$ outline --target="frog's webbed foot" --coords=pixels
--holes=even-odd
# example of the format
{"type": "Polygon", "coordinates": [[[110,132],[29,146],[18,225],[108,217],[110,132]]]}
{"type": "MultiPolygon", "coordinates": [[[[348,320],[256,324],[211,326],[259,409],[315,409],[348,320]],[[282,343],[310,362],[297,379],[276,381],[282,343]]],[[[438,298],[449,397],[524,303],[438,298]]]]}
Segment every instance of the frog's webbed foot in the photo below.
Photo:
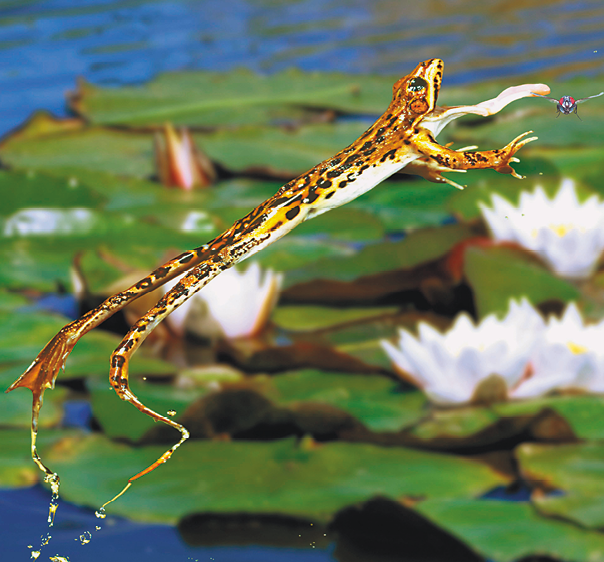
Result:
{"type": "Polygon", "coordinates": [[[70,329],[71,325],[67,325],[58,333],[54,337],[42,350],[26,371],[8,388],[6,392],[10,392],[16,388],[21,387],[29,388],[32,392],[34,396],[34,407],[37,400],[41,401],[44,390],[48,388],[52,389],[60,369],[64,367],[65,361],[75,344],[70,333],[70,329]]]}
{"type": "Polygon", "coordinates": [[[31,437],[31,454],[34,462],[45,475],[45,481],[51,484],[53,494],[53,502],[51,502],[51,513],[49,517],[49,523],[53,518],[57,505],[54,501],[58,496],[59,480],[58,476],[43,463],[37,451],[38,418],[43,401],[44,391],[48,388],[52,389],[60,369],[64,367],[65,360],[76,343],[71,334],[71,325],[67,325],[48,343],[29,367],[5,392],[9,392],[20,387],[29,388],[32,392],[33,397],[32,406],[31,437]]]}
{"type": "Polygon", "coordinates": [[[422,144],[421,149],[422,156],[408,164],[404,169],[405,173],[417,174],[432,182],[447,183],[459,189],[464,188],[460,185],[441,174],[448,172],[465,172],[472,169],[493,169],[500,173],[509,174],[519,179],[523,179],[513,168],[511,164],[520,161],[513,155],[528,143],[534,141],[537,137],[526,137],[533,132],[529,131],[518,136],[502,149],[487,151],[475,151],[475,145],[456,150],[449,149],[450,145],[442,146],[432,142],[422,144]]]}
{"type": "Polygon", "coordinates": [[[518,136],[509,143],[503,149],[491,151],[494,155],[493,164],[493,169],[500,173],[509,174],[518,179],[523,179],[524,176],[519,175],[510,164],[519,162],[519,159],[513,155],[524,146],[530,142],[537,140],[536,136],[525,138],[525,137],[534,131],[528,131],[518,136]]]}

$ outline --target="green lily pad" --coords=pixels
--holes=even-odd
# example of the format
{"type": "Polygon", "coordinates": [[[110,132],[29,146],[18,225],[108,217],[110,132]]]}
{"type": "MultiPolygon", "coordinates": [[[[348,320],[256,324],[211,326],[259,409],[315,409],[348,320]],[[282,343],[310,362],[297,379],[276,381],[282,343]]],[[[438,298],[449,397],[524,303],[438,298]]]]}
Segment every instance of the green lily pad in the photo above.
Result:
{"type": "Polygon", "coordinates": [[[0,289],[0,311],[14,311],[14,310],[28,305],[29,301],[24,297],[18,294],[7,291],[3,289],[0,289]]]}
{"type": "MultiPolygon", "coordinates": [[[[41,480],[42,473],[32,460],[30,450],[30,431],[25,429],[0,429],[0,441],[2,445],[2,455],[0,455],[0,488],[30,487],[41,480]]],[[[43,430],[38,437],[38,450],[43,457],[49,446],[64,437],[73,435],[73,431],[59,430],[43,430]]]]}
{"type": "Polygon", "coordinates": [[[356,242],[365,241],[376,241],[382,239],[385,233],[381,223],[377,217],[364,210],[342,207],[334,210],[304,223],[297,228],[296,234],[300,236],[311,236],[315,235],[328,236],[334,239],[356,242]]]}
{"type": "Polygon", "coordinates": [[[579,297],[579,291],[568,282],[557,277],[542,267],[535,264],[528,252],[526,257],[519,251],[504,247],[481,247],[473,246],[466,249],[464,271],[473,292],[478,314],[481,318],[493,312],[502,313],[507,312],[511,298],[519,299],[525,297],[535,305],[547,300],[557,299],[563,302],[569,302],[579,297]]]}
{"type": "MultiPolygon", "coordinates": [[[[210,239],[215,231],[210,215],[204,215],[193,230],[157,225],[146,219],[138,220],[130,214],[90,212],[85,219],[78,222],[71,231],[46,235],[14,236],[4,240],[0,247],[0,257],[5,265],[0,272],[0,283],[8,287],[21,288],[25,287],[43,290],[56,290],[56,283],[60,281],[65,286],[70,286],[70,269],[75,255],[84,254],[82,265],[92,291],[97,291],[123,276],[123,272],[111,266],[94,253],[100,249],[135,270],[151,271],[163,261],[167,250],[176,255],[182,251],[198,246],[210,239]],[[92,225],[88,219],[95,221],[92,225]],[[199,230],[205,232],[201,236],[199,230]]],[[[60,216],[55,223],[61,225],[60,216]]]]}
{"type": "MultiPolygon", "coordinates": [[[[137,132],[93,126],[81,126],[83,128],[57,134],[44,134],[36,136],[35,132],[21,131],[5,139],[0,148],[0,155],[7,164],[16,168],[46,171],[69,168],[75,171],[80,169],[101,172],[107,172],[140,178],[148,178],[156,172],[154,162],[154,135],[150,132],[137,132]]],[[[240,172],[249,168],[264,169],[266,173],[286,174],[294,177],[334,154],[358,138],[371,123],[352,122],[306,125],[293,131],[254,127],[235,131],[230,130],[194,135],[194,141],[211,159],[222,164],[227,169],[240,172]]]]}
{"type": "Polygon", "coordinates": [[[415,422],[425,414],[426,399],[422,392],[403,392],[399,384],[383,377],[348,374],[339,374],[309,370],[287,373],[273,378],[269,387],[265,392],[268,397],[283,405],[305,402],[315,402],[330,405],[350,413],[372,431],[398,431],[415,422]]]}
{"type": "MultiPolygon", "coordinates": [[[[105,435],[111,438],[126,437],[135,441],[156,424],[154,420],[140,412],[130,404],[120,400],[107,380],[96,378],[88,379],[86,385],[90,393],[92,410],[95,418],[102,428],[105,435]]],[[[145,405],[159,413],[165,415],[169,411],[175,411],[177,416],[193,401],[208,393],[208,390],[201,387],[187,390],[178,389],[166,384],[152,384],[139,380],[131,385],[132,390],[145,405]]]]}
{"type": "MultiPolygon", "coordinates": [[[[11,363],[10,368],[11,374],[19,370],[18,376],[23,372],[46,344],[69,320],[58,315],[40,312],[20,313],[0,312],[0,363],[11,363]]],[[[84,336],[67,359],[65,371],[59,374],[59,378],[65,380],[95,374],[108,375],[110,355],[120,342],[120,337],[98,330],[84,336]]],[[[166,362],[146,356],[144,349],[132,362],[129,372],[134,375],[158,375],[173,374],[175,370],[174,366],[166,362]]],[[[4,372],[0,377],[4,382],[5,378],[4,372]]]]}
{"type": "Polygon", "coordinates": [[[463,541],[486,558],[500,562],[511,562],[530,555],[547,556],[562,560],[598,560],[604,550],[604,536],[600,533],[579,528],[575,525],[551,518],[540,516],[533,507],[525,503],[484,500],[479,501],[463,499],[445,500],[430,499],[417,504],[415,509],[439,526],[463,541]]]}
{"type": "Polygon", "coordinates": [[[604,469],[604,445],[597,443],[584,443],[571,445],[555,446],[532,444],[524,444],[515,450],[522,472],[527,479],[539,481],[562,492],[560,494],[535,496],[533,500],[540,512],[548,516],[570,520],[584,527],[596,529],[601,529],[604,525],[604,484],[601,476],[604,469]]]}
{"type": "Polygon", "coordinates": [[[252,259],[259,262],[263,267],[272,269],[276,271],[287,271],[284,281],[284,286],[289,286],[290,271],[302,268],[306,269],[314,262],[319,262],[323,260],[331,260],[351,255],[354,250],[338,241],[314,237],[312,238],[290,234],[255,255],[252,259]]]}
{"type": "Polygon", "coordinates": [[[415,176],[407,176],[415,181],[389,181],[368,192],[349,204],[348,208],[356,208],[371,212],[378,217],[388,232],[400,232],[408,229],[439,225],[450,219],[451,213],[447,207],[449,199],[458,191],[447,185],[437,184],[428,182],[415,176]]]}
{"type": "MultiPolygon", "coordinates": [[[[325,523],[341,508],[377,495],[397,499],[405,496],[448,497],[474,497],[504,480],[485,466],[468,460],[403,449],[382,448],[368,445],[337,443],[326,444],[319,447],[297,445],[290,439],[272,443],[216,442],[188,442],[160,469],[137,481],[125,495],[109,507],[107,511],[140,520],[174,522],[186,514],[197,512],[281,513],[325,523]]],[[[130,477],[158,458],[165,451],[160,446],[133,448],[115,444],[100,436],[91,436],[62,443],[57,454],[47,454],[47,460],[61,476],[63,497],[70,501],[97,507],[115,495],[130,477]]]]}
{"type": "MultiPolygon", "coordinates": [[[[32,415],[32,398],[30,392],[18,391],[7,394],[0,394],[0,426],[30,428],[32,415]]],[[[67,389],[62,388],[58,388],[53,391],[45,394],[44,401],[44,407],[40,415],[39,424],[40,429],[55,426],[61,421],[63,414],[62,404],[67,394],[67,389]]]]}
{"type": "Polygon", "coordinates": [[[20,131],[5,139],[0,148],[1,159],[11,166],[28,170],[67,168],[83,169],[127,175],[142,178],[147,177],[154,173],[153,138],[152,134],[135,133],[84,126],[80,129],[56,134],[44,134],[36,136],[25,129],[25,136],[20,131]]]}
{"type": "MultiPolygon", "coordinates": [[[[594,146],[587,146],[575,147],[565,145],[561,147],[540,146],[533,148],[530,152],[532,156],[553,162],[558,170],[560,175],[564,177],[569,177],[581,182],[588,184],[593,191],[600,194],[601,199],[604,194],[604,188],[601,181],[602,174],[604,170],[602,165],[604,152],[604,147],[598,145],[594,146]]],[[[577,185],[579,192],[581,195],[581,185],[577,185]]]]}
{"type": "Polygon", "coordinates": [[[377,308],[338,308],[318,306],[279,306],[273,311],[272,321],[282,328],[293,331],[314,331],[341,324],[346,324],[382,316],[396,311],[398,309],[393,307],[377,308]]]}
{"type": "Polygon", "coordinates": [[[104,198],[78,182],[75,178],[65,177],[55,177],[40,173],[33,172],[11,171],[0,170],[0,189],[3,195],[2,205],[0,211],[1,217],[7,217],[19,210],[25,208],[82,208],[97,207],[104,202],[104,198]]]}
{"type": "Polygon", "coordinates": [[[294,107],[329,109],[348,112],[381,114],[390,102],[392,85],[398,78],[391,77],[347,75],[340,73],[310,73],[292,69],[267,76],[240,69],[227,73],[205,72],[177,72],[162,74],[144,85],[117,89],[97,87],[82,81],[77,94],[71,99],[70,107],[95,123],[130,125],[162,125],[168,121],[179,124],[211,126],[221,126],[249,124],[262,124],[294,115],[302,116],[294,107]]]}
{"type": "Polygon", "coordinates": [[[230,170],[242,172],[248,169],[259,169],[269,173],[287,174],[294,177],[312,168],[319,163],[335,154],[353,142],[370,126],[372,122],[345,121],[328,124],[320,124],[304,125],[293,130],[253,127],[233,131],[227,130],[204,134],[194,134],[194,140],[210,158],[230,170]]]}
{"type": "Polygon", "coordinates": [[[487,408],[477,407],[469,407],[467,408],[456,408],[444,410],[432,410],[428,416],[414,427],[410,429],[410,434],[422,440],[429,440],[437,438],[443,438],[458,439],[472,435],[493,425],[499,420],[499,416],[487,408]]]}
{"type": "Polygon", "coordinates": [[[531,415],[544,408],[550,408],[562,416],[569,424],[576,436],[581,439],[604,439],[604,396],[598,395],[574,395],[562,396],[550,396],[536,399],[521,401],[515,401],[495,404],[491,407],[501,416],[531,415]]]}
{"type": "Polygon", "coordinates": [[[59,315],[44,313],[37,313],[25,314],[17,312],[0,312],[0,363],[14,362],[26,360],[32,361],[40,350],[68,321],[59,315]]]}
{"type": "Polygon", "coordinates": [[[319,260],[311,266],[297,272],[293,272],[288,276],[286,285],[314,279],[335,279],[345,281],[351,281],[359,277],[381,272],[410,267],[435,259],[444,255],[456,244],[473,234],[469,226],[460,224],[456,224],[430,229],[426,229],[416,232],[399,242],[385,242],[369,245],[348,257],[319,260]]]}

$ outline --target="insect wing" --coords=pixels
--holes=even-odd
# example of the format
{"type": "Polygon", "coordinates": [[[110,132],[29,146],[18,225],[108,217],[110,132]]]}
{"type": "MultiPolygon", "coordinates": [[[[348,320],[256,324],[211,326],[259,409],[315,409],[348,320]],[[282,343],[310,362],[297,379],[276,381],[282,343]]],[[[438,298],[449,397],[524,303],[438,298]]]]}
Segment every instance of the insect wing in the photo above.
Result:
{"type": "Polygon", "coordinates": [[[536,96],[541,97],[548,100],[553,103],[560,104],[560,100],[539,94],[537,94],[533,92],[530,93],[534,96],[536,96]]]}
{"type": "Polygon", "coordinates": [[[581,103],[589,99],[595,98],[600,96],[604,95],[604,92],[601,92],[601,93],[584,98],[579,99],[574,102],[577,103],[581,103]]]}

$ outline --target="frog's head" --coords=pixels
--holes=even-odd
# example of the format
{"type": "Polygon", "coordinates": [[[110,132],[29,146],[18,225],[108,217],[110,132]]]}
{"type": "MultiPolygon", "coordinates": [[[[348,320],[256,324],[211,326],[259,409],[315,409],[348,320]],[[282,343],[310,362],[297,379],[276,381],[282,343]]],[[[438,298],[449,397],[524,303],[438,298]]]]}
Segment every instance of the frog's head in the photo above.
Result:
{"type": "Polygon", "coordinates": [[[397,81],[393,87],[393,98],[392,105],[405,121],[409,123],[417,123],[425,115],[434,110],[441,85],[444,64],[441,59],[431,59],[421,63],[408,75],[397,81]]]}

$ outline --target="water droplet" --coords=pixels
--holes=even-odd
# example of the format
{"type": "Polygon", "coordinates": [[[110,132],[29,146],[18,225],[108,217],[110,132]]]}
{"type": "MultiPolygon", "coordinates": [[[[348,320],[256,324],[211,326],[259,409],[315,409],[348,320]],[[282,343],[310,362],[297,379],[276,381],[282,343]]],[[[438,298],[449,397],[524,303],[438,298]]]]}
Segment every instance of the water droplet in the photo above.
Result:
{"type": "Polygon", "coordinates": [[[92,536],[90,532],[89,531],[85,531],[84,533],[79,536],[80,543],[83,545],[87,544],[91,542],[92,536]]]}
{"type": "Polygon", "coordinates": [[[53,562],[69,562],[69,559],[70,558],[57,555],[53,557],[48,558],[53,562]]]}
{"type": "Polygon", "coordinates": [[[31,555],[31,559],[33,559],[35,560],[40,556],[41,552],[39,551],[32,551],[31,555]]]}
{"type": "Polygon", "coordinates": [[[104,519],[106,516],[105,510],[102,506],[99,510],[95,511],[95,515],[97,518],[104,519]]]}
{"type": "Polygon", "coordinates": [[[100,526],[95,526],[95,529],[98,531],[102,529],[102,527],[100,526]]]}
{"type": "Polygon", "coordinates": [[[172,417],[176,415],[177,412],[174,410],[168,410],[167,413],[167,415],[172,417]]]}
{"type": "Polygon", "coordinates": [[[52,537],[53,536],[49,533],[47,533],[46,536],[42,535],[41,538],[41,546],[46,546],[50,541],[52,537]]]}

